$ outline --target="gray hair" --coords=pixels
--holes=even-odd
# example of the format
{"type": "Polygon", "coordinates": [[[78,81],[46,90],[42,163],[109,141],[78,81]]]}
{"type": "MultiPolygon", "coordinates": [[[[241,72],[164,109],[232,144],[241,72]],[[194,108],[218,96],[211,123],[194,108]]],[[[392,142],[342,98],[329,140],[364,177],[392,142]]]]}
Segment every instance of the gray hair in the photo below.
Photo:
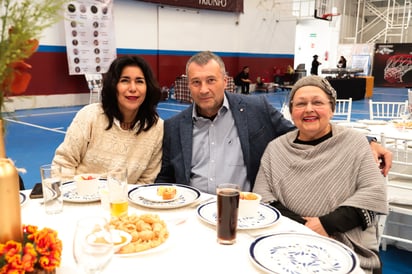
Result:
{"type": "Polygon", "coordinates": [[[292,106],[293,98],[297,90],[303,87],[308,86],[314,86],[318,87],[324,91],[327,95],[331,103],[332,110],[333,112],[335,111],[337,95],[336,91],[326,79],[322,77],[314,75],[304,77],[298,80],[293,86],[290,93],[289,110],[292,111],[292,106]]]}
{"type": "Polygon", "coordinates": [[[222,59],[217,55],[209,51],[203,51],[194,55],[187,61],[186,68],[186,75],[188,75],[188,68],[191,63],[194,63],[198,65],[205,65],[211,60],[215,60],[219,65],[223,76],[227,75],[226,74],[225,65],[222,59]]]}

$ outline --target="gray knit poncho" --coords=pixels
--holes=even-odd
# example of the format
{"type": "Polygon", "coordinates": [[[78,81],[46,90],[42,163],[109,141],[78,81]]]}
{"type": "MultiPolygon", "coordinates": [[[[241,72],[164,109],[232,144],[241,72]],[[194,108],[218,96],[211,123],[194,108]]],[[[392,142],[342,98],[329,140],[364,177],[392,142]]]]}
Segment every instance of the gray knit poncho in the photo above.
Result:
{"type": "MultiPolygon", "coordinates": [[[[386,188],[384,180],[374,159],[366,137],[361,133],[354,130],[332,125],[332,137],[315,146],[292,143],[296,138],[298,130],[290,132],[272,141],[267,147],[261,160],[261,165],[255,183],[254,192],[261,194],[263,202],[280,201],[284,206],[303,217],[318,217],[329,213],[341,206],[348,206],[365,209],[387,215],[387,203],[386,188]]],[[[379,266],[378,258],[371,250],[378,251],[377,230],[376,224],[363,231],[359,226],[345,233],[340,233],[332,237],[352,248],[357,254],[360,260],[361,267],[368,271],[379,266]]]]}

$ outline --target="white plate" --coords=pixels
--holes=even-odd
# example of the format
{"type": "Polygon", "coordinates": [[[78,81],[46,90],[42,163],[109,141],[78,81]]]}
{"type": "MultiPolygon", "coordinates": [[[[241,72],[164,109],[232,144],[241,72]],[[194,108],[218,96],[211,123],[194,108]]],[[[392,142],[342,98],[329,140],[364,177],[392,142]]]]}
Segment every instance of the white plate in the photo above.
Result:
{"type": "Polygon", "coordinates": [[[139,191],[139,195],[145,199],[149,201],[155,202],[159,202],[161,203],[166,202],[170,202],[175,200],[179,198],[179,195],[178,188],[176,188],[176,194],[172,199],[164,200],[163,199],[161,195],[160,197],[157,193],[158,188],[159,186],[155,187],[152,187],[144,188],[139,191]]]}
{"type": "Polygon", "coordinates": [[[173,184],[153,184],[151,185],[144,185],[136,187],[130,190],[128,194],[129,201],[137,205],[150,208],[165,209],[177,208],[186,206],[198,200],[201,194],[199,190],[190,186],[185,185],[173,184]],[[149,189],[153,189],[157,190],[157,187],[162,185],[165,186],[175,186],[178,194],[178,198],[172,201],[162,202],[160,203],[147,200],[141,195],[142,192],[146,192],[149,189]]]}
{"type": "Polygon", "coordinates": [[[27,201],[26,195],[24,193],[20,192],[20,205],[23,206],[27,201]]]}
{"type": "Polygon", "coordinates": [[[337,241],[332,239],[316,235],[288,232],[262,236],[256,239],[251,245],[249,249],[249,257],[256,266],[267,273],[337,273],[342,274],[351,273],[357,268],[359,264],[357,256],[351,249],[337,241]]]}
{"type": "Polygon", "coordinates": [[[115,256],[120,257],[126,257],[139,256],[160,252],[168,248],[177,240],[177,236],[175,230],[176,229],[171,229],[172,225],[167,224],[167,228],[169,232],[169,237],[163,243],[158,246],[142,251],[138,252],[121,254],[115,253],[115,256]]]}
{"type": "Polygon", "coordinates": [[[388,122],[384,120],[368,120],[364,119],[366,120],[359,120],[356,122],[368,125],[384,125],[388,124],[388,122]]]}
{"type": "MultiPolygon", "coordinates": [[[[241,230],[250,229],[258,229],[267,227],[272,225],[276,223],[280,217],[280,212],[275,208],[269,205],[261,204],[259,206],[258,212],[259,214],[255,217],[239,217],[238,220],[237,229],[241,230]]],[[[202,220],[209,224],[216,225],[217,211],[217,201],[200,204],[197,210],[198,217],[202,220]]]]}
{"type": "MultiPolygon", "coordinates": [[[[63,200],[69,202],[80,203],[84,203],[95,202],[100,200],[100,195],[98,191],[96,194],[91,195],[81,196],[77,193],[75,181],[71,181],[67,182],[62,185],[61,190],[63,196],[63,200]]],[[[106,179],[100,179],[100,183],[99,188],[104,188],[106,184],[106,179]]]]}
{"type": "Polygon", "coordinates": [[[350,128],[357,128],[366,129],[368,126],[365,124],[357,122],[340,122],[336,124],[338,124],[338,125],[350,128]]]}

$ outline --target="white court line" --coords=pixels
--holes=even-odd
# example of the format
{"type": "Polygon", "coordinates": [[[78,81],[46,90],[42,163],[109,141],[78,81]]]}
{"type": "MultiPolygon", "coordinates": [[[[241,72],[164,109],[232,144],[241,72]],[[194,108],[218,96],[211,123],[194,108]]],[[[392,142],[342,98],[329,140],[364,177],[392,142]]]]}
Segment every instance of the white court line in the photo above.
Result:
{"type": "Polygon", "coordinates": [[[180,106],[186,106],[186,107],[190,105],[190,103],[180,103],[182,104],[176,103],[168,103],[162,102],[158,104],[161,105],[165,105],[180,106]]]}
{"type": "Polygon", "coordinates": [[[36,114],[18,115],[10,115],[10,117],[15,118],[22,118],[31,117],[42,116],[55,115],[66,114],[77,113],[78,111],[77,109],[76,111],[72,111],[56,112],[40,113],[36,114]]]}
{"type": "Polygon", "coordinates": [[[5,118],[4,118],[6,121],[11,122],[28,126],[45,130],[59,133],[66,134],[66,132],[58,129],[62,127],[56,128],[49,128],[41,126],[40,126],[33,124],[24,122],[11,119],[5,118]]]}
{"type": "Polygon", "coordinates": [[[157,107],[159,108],[156,109],[161,110],[175,112],[180,112],[183,110],[170,109],[157,107]]]}

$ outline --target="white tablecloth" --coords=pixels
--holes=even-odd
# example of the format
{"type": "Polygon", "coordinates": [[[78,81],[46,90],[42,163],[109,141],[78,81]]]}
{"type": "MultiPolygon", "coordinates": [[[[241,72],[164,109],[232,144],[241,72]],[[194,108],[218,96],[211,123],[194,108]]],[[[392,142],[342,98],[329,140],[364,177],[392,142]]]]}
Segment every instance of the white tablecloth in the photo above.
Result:
{"type": "MultiPolygon", "coordinates": [[[[215,227],[204,223],[197,217],[196,206],[189,206],[177,209],[154,210],[134,205],[129,202],[129,214],[157,213],[169,225],[170,237],[160,250],[144,255],[137,255],[129,257],[114,257],[104,273],[213,273],[262,273],[254,265],[249,258],[249,247],[255,236],[268,233],[291,231],[314,233],[306,227],[287,218],[282,216],[277,223],[268,228],[256,230],[238,230],[237,241],[234,245],[221,245],[216,242],[216,232],[215,227]]],[[[22,223],[36,225],[40,228],[49,227],[58,231],[59,237],[63,242],[62,264],[56,273],[65,274],[81,273],[77,270],[72,254],[72,242],[75,225],[77,220],[86,216],[101,215],[108,214],[102,208],[99,202],[85,204],[65,203],[62,213],[54,215],[46,215],[43,207],[40,203],[41,199],[32,200],[28,198],[30,190],[24,191],[28,200],[22,207],[22,223]]],[[[199,203],[212,195],[201,194],[199,203]]],[[[357,269],[355,273],[363,273],[362,269],[357,269]]]]}
{"type": "Polygon", "coordinates": [[[411,138],[412,138],[412,129],[405,129],[398,127],[396,127],[390,124],[386,124],[388,125],[368,125],[367,127],[370,132],[368,135],[374,136],[378,138],[379,141],[382,133],[389,137],[406,138],[404,139],[411,138]]]}

